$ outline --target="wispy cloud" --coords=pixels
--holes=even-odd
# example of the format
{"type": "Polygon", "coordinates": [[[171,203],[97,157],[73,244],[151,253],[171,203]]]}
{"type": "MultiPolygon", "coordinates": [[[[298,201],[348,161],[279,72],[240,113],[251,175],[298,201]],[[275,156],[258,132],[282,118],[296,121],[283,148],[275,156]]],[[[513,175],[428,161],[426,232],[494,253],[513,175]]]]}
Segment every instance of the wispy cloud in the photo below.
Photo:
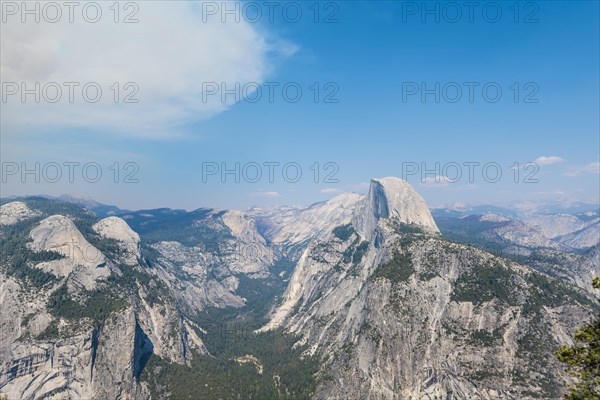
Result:
{"type": "Polygon", "coordinates": [[[340,193],[341,191],[340,189],[336,188],[325,188],[320,191],[320,192],[325,194],[336,193],[340,193]]]}
{"type": "Polygon", "coordinates": [[[549,165],[563,162],[566,161],[562,158],[558,156],[541,156],[536,159],[535,158],[535,163],[539,165],[549,165]]]}
{"type": "Polygon", "coordinates": [[[592,174],[600,174],[600,162],[594,162],[586,165],[578,166],[570,168],[563,174],[566,176],[575,177],[580,175],[589,173],[592,174]]]}
{"type": "Polygon", "coordinates": [[[555,190],[543,191],[539,191],[530,193],[530,195],[537,196],[553,196],[551,197],[560,196],[564,196],[568,193],[563,190],[557,189],[553,189],[555,190]]]}
{"type": "Polygon", "coordinates": [[[359,182],[361,183],[352,184],[348,184],[347,187],[350,191],[361,192],[365,192],[369,189],[370,185],[370,183],[368,182],[359,182]]]}
{"type": "Polygon", "coordinates": [[[431,177],[427,177],[421,180],[420,184],[423,186],[432,187],[445,187],[454,182],[452,180],[446,176],[438,175],[439,176],[431,177]]]}
{"type": "Polygon", "coordinates": [[[278,192],[274,191],[264,191],[266,192],[259,191],[261,192],[256,192],[250,193],[250,197],[256,197],[271,198],[275,198],[280,196],[280,194],[278,192]]]}

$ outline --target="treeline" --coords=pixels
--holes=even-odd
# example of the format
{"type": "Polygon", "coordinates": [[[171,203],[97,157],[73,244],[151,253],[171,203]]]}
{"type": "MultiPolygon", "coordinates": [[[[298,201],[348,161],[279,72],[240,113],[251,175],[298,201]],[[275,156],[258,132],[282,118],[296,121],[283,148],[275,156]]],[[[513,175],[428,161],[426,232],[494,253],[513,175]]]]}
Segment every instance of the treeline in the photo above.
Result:
{"type": "Polygon", "coordinates": [[[177,241],[186,246],[202,246],[205,251],[218,252],[220,243],[227,239],[233,238],[229,230],[218,217],[223,213],[212,214],[213,210],[207,209],[199,209],[188,213],[180,210],[171,210],[157,209],[159,210],[140,211],[129,214],[127,221],[131,228],[140,234],[146,243],[153,243],[163,241],[177,241]]]}
{"type": "Polygon", "coordinates": [[[78,320],[84,318],[89,318],[95,323],[101,322],[114,312],[125,308],[129,304],[117,294],[107,288],[103,290],[89,291],[84,292],[81,303],[75,300],[70,296],[66,283],[58,289],[49,297],[47,305],[50,312],[57,317],[73,320],[78,320]]]}
{"type": "Polygon", "coordinates": [[[310,399],[317,385],[316,375],[319,365],[315,358],[301,356],[306,349],[304,346],[292,347],[297,339],[286,334],[281,330],[258,334],[254,331],[266,322],[265,315],[276,297],[282,294],[285,287],[284,283],[275,279],[251,279],[243,275],[238,275],[239,285],[237,293],[247,299],[246,306],[239,309],[231,308],[222,309],[210,308],[195,317],[194,321],[203,328],[205,332],[198,332],[211,356],[195,355],[191,367],[180,365],[170,364],[154,355],[146,366],[142,377],[154,390],[153,397],[225,399],[310,399]],[[255,356],[258,366],[252,362],[240,363],[235,359],[247,355],[255,356]],[[159,394],[158,388],[162,388],[159,394]]]}
{"type": "Polygon", "coordinates": [[[395,251],[391,260],[378,266],[376,270],[372,273],[371,279],[384,278],[394,283],[406,282],[415,271],[413,266],[411,254],[407,252],[395,251]]]}
{"type": "Polygon", "coordinates": [[[191,367],[175,364],[170,364],[153,354],[141,378],[153,388],[153,397],[160,398],[169,392],[169,398],[252,399],[262,400],[273,399],[309,399],[316,388],[317,381],[315,375],[318,370],[318,364],[315,359],[300,357],[304,348],[292,348],[294,340],[280,331],[269,333],[233,338],[222,352],[213,354],[213,357],[195,355],[191,367]],[[253,362],[239,363],[235,358],[250,354],[256,358],[258,365],[253,362]]]}
{"type": "Polygon", "coordinates": [[[113,274],[108,278],[107,283],[109,287],[120,291],[121,295],[136,295],[138,292],[138,284],[145,289],[145,300],[152,306],[166,300],[169,294],[166,284],[149,272],[142,270],[139,266],[119,265],[121,275],[113,274]]]}

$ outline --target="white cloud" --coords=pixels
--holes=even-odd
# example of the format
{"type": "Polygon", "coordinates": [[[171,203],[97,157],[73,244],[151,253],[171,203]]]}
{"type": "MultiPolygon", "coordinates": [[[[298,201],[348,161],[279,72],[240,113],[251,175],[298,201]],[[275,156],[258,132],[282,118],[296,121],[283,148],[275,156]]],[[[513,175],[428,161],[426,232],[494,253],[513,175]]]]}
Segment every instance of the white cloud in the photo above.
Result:
{"type": "MultiPolygon", "coordinates": [[[[32,89],[37,81],[41,87],[50,82],[58,83],[64,97],[54,104],[42,100],[38,105],[31,94],[23,104],[18,95],[9,97],[3,105],[4,132],[40,128],[92,128],[101,132],[112,131],[124,135],[147,137],[171,137],[182,123],[208,118],[227,109],[234,101],[234,96],[227,96],[224,103],[219,95],[203,97],[207,82],[225,82],[232,89],[236,83],[264,82],[272,69],[275,59],[289,56],[296,50],[293,45],[273,39],[255,24],[241,20],[237,24],[232,17],[223,24],[218,17],[203,22],[198,2],[153,1],[136,3],[139,7],[136,17],[139,23],[114,23],[110,2],[102,3],[102,18],[95,24],[85,22],[81,16],[81,8],[75,12],[75,22],[69,23],[67,8],[59,23],[35,22],[30,18],[26,23],[20,23],[20,15],[10,16],[2,25],[1,40],[1,70],[3,83],[25,83],[32,89]],[[102,90],[102,98],[96,103],[85,102],[81,93],[82,86],[87,82],[96,82],[102,90]],[[128,82],[134,82],[140,89],[135,96],[140,103],[123,103],[124,95],[134,92],[135,86],[123,87],[128,82]],[[68,88],[63,82],[78,82],[82,84],[76,89],[73,103],[68,102],[68,88]],[[119,102],[115,104],[113,86],[116,81],[120,84],[119,102]]],[[[54,89],[49,87],[48,97],[54,97],[54,89]]],[[[121,18],[131,10],[121,10],[121,18]]]]}
{"type": "Polygon", "coordinates": [[[566,161],[562,158],[557,156],[539,156],[534,162],[539,165],[549,165],[558,163],[566,161]]]}
{"type": "Polygon", "coordinates": [[[254,192],[250,194],[251,197],[255,197],[274,198],[279,197],[280,195],[278,192],[274,191],[268,191],[264,192],[254,192]]]}
{"type": "Polygon", "coordinates": [[[320,192],[325,194],[334,193],[340,193],[341,191],[340,189],[336,188],[325,188],[320,191],[320,192]]]}
{"type": "Polygon", "coordinates": [[[368,182],[359,182],[361,183],[351,184],[347,185],[347,188],[352,191],[355,191],[360,193],[365,192],[370,188],[370,183],[368,182]]]}
{"type": "Polygon", "coordinates": [[[443,187],[447,186],[451,183],[454,183],[452,179],[451,179],[446,176],[436,176],[434,177],[427,177],[421,180],[420,184],[423,186],[434,187],[443,187]]]}
{"type": "Polygon", "coordinates": [[[554,198],[557,196],[564,196],[568,194],[568,193],[562,190],[558,189],[553,189],[555,190],[533,192],[529,194],[535,196],[541,196],[543,197],[548,196],[554,198]]]}
{"type": "Polygon", "coordinates": [[[584,174],[588,173],[595,174],[600,174],[600,162],[594,162],[586,165],[573,167],[568,169],[564,174],[566,176],[575,177],[584,174]]]}

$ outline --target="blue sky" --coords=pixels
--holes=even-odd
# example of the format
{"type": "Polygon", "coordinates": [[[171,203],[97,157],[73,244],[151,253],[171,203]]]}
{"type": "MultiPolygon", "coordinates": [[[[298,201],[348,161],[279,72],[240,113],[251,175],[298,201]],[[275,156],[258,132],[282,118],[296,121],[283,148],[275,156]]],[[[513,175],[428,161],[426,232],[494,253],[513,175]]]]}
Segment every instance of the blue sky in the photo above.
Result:
{"type": "MultiPolygon", "coordinates": [[[[96,81],[107,91],[112,81],[139,83],[139,104],[78,103],[42,104],[15,101],[14,96],[2,103],[2,158],[4,175],[2,196],[39,193],[88,195],[102,202],[129,208],[167,207],[193,209],[201,206],[244,209],[253,205],[308,204],[335,196],[339,191],[366,191],[370,177],[403,176],[409,162],[420,170],[407,178],[432,206],[455,202],[484,203],[566,200],[599,201],[600,114],[599,3],[594,1],[568,2],[519,2],[517,22],[510,2],[480,2],[469,22],[468,10],[462,6],[459,21],[453,24],[454,10],[437,1],[426,3],[441,10],[439,23],[433,14],[423,14],[421,2],[320,2],[318,24],[310,2],[295,2],[304,14],[296,24],[275,11],[273,23],[265,17],[255,23],[242,17],[239,23],[207,14],[206,2],[139,2],[139,24],[123,27],[78,24],[80,43],[73,43],[69,24],[61,28],[11,22],[2,27],[2,82],[96,81]],[[6,175],[9,168],[67,162],[97,163],[103,171],[102,179],[92,184],[76,174],[70,183],[62,166],[62,178],[53,183],[42,174],[39,184],[33,176],[6,175]],[[262,97],[255,103],[244,100],[231,105],[232,94],[221,101],[219,94],[208,94],[206,83],[228,81],[230,89],[251,82],[262,83],[262,97]],[[240,165],[240,182],[232,175],[202,175],[210,166],[233,168],[240,165]],[[15,51],[17,37],[57,53],[15,51]],[[296,104],[286,100],[281,88],[285,85],[301,88],[303,96],[296,104]],[[127,162],[136,163],[135,183],[123,183],[127,162]],[[439,103],[432,93],[421,99],[421,85],[433,90],[439,84],[439,103]],[[268,101],[264,82],[276,82],[273,102],[268,101]],[[275,163],[273,180],[269,182],[266,163],[275,163]],[[256,164],[261,165],[262,178],[252,183],[256,164]],[[475,163],[473,180],[469,181],[467,163],[475,163]],[[337,22],[323,23],[323,17],[332,13],[337,22]],[[496,87],[503,91],[500,99],[492,103],[496,87]],[[518,177],[510,167],[517,162],[521,168],[518,177]],[[300,168],[303,176],[293,183],[296,168],[300,168]],[[290,176],[282,177],[282,167],[287,163],[290,176]],[[497,183],[493,179],[498,167],[503,174],[497,183]],[[168,34],[157,27],[179,27],[168,34]],[[468,98],[468,85],[474,87],[472,103],[468,98]],[[114,183],[114,162],[121,172],[114,183]],[[498,7],[503,14],[492,24],[498,7]],[[323,102],[329,93],[336,102],[323,102]],[[456,179],[457,164],[463,176],[456,179]],[[315,184],[316,162],[320,173],[315,184]],[[39,40],[53,40],[54,47],[39,40]],[[486,85],[488,102],[481,90],[486,85]],[[481,172],[488,163],[487,177],[481,172]],[[458,86],[463,95],[456,100],[458,86]],[[318,102],[313,100],[318,86],[318,102]]],[[[257,2],[265,14],[265,3],[257,2]]]]}

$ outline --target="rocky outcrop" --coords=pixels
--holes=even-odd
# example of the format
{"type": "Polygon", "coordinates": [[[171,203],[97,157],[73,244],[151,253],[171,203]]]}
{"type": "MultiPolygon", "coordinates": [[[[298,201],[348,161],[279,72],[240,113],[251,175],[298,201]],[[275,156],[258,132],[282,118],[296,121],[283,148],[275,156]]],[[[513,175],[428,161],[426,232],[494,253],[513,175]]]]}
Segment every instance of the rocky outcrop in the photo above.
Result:
{"type": "MultiPolygon", "coordinates": [[[[424,201],[409,184],[397,178],[384,178],[378,180],[373,178],[368,195],[358,202],[351,219],[353,232],[351,246],[355,247],[359,241],[366,249],[374,246],[373,240],[379,224],[392,220],[398,223],[413,224],[432,233],[439,232],[424,201]]],[[[344,258],[347,252],[356,252],[356,249],[348,249],[348,243],[336,237],[332,232],[335,225],[329,227],[328,235],[321,238],[317,237],[308,247],[301,257],[287,287],[282,303],[276,310],[269,323],[261,331],[272,329],[280,326],[299,304],[300,300],[306,302],[309,298],[314,296],[315,286],[333,264],[337,266],[340,258],[344,258]],[[318,254],[316,263],[314,253],[318,254]]],[[[363,268],[357,272],[362,278],[358,280],[346,280],[338,282],[343,287],[347,297],[357,292],[367,279],[369,271],[363,268]]],[[[373,252],[365,251],[366,258],[364,262],[371,262],[380,261],[381,256],[373,252]],[[373,259],[369,260],[368,257],[378,257],[377,261],[373,259]]],[[[316,293],[322,295],[324,291],[320,287],[316,293]]]]}
{"type": "Polygon", "coordinates": [[[423,198],[404,180],[392,177],[378,179],[372,179],[368,195],[359,204],[353,218],[353,225],[360,235],[367,240],[371,240],[378,223],[382,219],[394,219],[402,223],[417,225],[431,232],[440,233],[423,198]]]}
{"type": "Polygon", "coordinates": [[[575,249],[588,249],[600,244],[600,220],[596,219],[581,229],[555,238],[558,241],[563,245],[575,249]]]}
{"type": "Polygon", "coordinates": [[[220,257],[223,263],[227,265],[232,274],[246,274],[252,277],[261,278],[269,276],[268,268],[274,261],[274,255],[264,239],[257,230],[255,220],[240,211],[227,211],[220,217],[235,238],[231,240],[225,240],[220,243],[220,257]]]}
{"type": "Polygon", "coordinates": [[[0,207],[0,225],[11,225],[23,220],[37,216],[39,213],[35,211],[30,209],[24,202],[18,201],[14,201],[5,204],[0,207]]]}
{"type": "Polygon", "coordinates": [[[310,240],[327,235],[334,226],[348,223],[352,217],[357,204],[365,197],[356,193],[343,193],[327,201],[314,204],[307,208],[293,207],[282,207],[271,209],[251,209],[247,213],[257,220],[261,228],[261,233],[274,244],[280,247],[294,259],[300,258],[301,252],[310,240]]]}
{"type": "Polygon", "coordinates": [[[118,241],[120,250],[119,255],[120,260],[130,265],[135,265],[141,255],[140,246],[140,238],[138,234],[132,230],[129,226],[123,219],[116,217],[109,217],[101,220],[95,224],[92,227],[97,233],[104,237],[118,241]]]}
{"type": "Polygon", "coordinates": [[[98,332],[93,331],[91,335],[93,368],[91,379],[93,393],[99,398],[135,399],[140,389],[137,383],[143,368],[153,350],[153,345],[138,323],[135,312],[131,309],[127,309],[122,313],[109,320],[98,332]]]}
{"type": "Polygon", "coordinates": [[[227,231],[227,235],[222,234],[215,242],[207,241],[195,246],[187,246],[177,241],[163,241],[155,243],[151,246],[161,254],[155,272],[171,289],[179,304],[187,313],[193,314],[211,307],[222,308],[231,307],[240,308],[245,306],[246,300],[236,293],[241,277],[253,279],[264,279],[272,277],[269,269],[276,259],[276,253],[267,243],[264,237],[259,234],[256,227],[256,221],[240,211],[227,211],[217,213],[227,231]]]}
{"type": "MultiPolygon", "coordinates": [[[[139,256],[140,237],[119,218],[106,218],[84,232],[97,232],[101,237],[115,240],[123,250],[104,254],[85,237],[68,216],[54,215],[46,218],[32,228],[28,235],[24,235],[20,246],[38,254],[44,251],[57,253],[62,257],[40,263],[29,262],[25,265],[33,270],[37,268],[50,273],[58,278],[43,284],[33,284],[29,280],[6,275],[6,263],[12,263],[12,258],[3,259],[0,274],[0,393],[11,399],[71,398],[82,399],[148,399],[151,393],[140,382],[140,376],[150,355],[155,354],[169,362],[185,364],[190,362],[194,353],[209,354],[197,333],[200,329],[181,313],[172,294],[163,290],[139,256]]],[[[95,237],[94,242],[104,246],[108,245],[95,237]]]]}
{"type": "Polygon", "coordinates": [[[147,299],[147,292],[148,288],[140,287],[140,298],[136,304],[135,311],[138,327],[143,335],[150,344],[150,352],[170,362],[180,364],[189,364],[194,353],[205,355],[209,354],[203,342],[195,332],[203,329],[190,321],[172,304],[164,302],[151,304],[147,299]]]}
{"type": "Polygon", "coordinates": [[[32,339],[15,341],[8,347],[4,341],[0,369],[0,392],[12,399],[71,398],[85,399],[98,398],[117,398],[124,399],[147,398],[138,383],[136,374],[151,350],[151,345],[137,323],[133,311],[129,309],[108,320],[106,324],[78,334],[50,339],[32,339]]]}
{"type": "Polygon", "coordinates": [[[187,312],[191,313],[211,307],[223,308],[228,307],[240,307],[244,306],[244,300],[239,296],[235,294],[239,281],[224,264],[219,262],[219,258],[199,247],[187,247],[178,242],[161,242],[152,246],[161,254],[160,262],[156,267],[156,273],[172,290],[175,296],[187,312]]]}
{"type": "Polygon", "coordinates": [[[61,215],[56,215],[45,218],[29,233],[32,240],[28,245],[33,251],[51,251],[61,254],[64,258],[40,263],[34,266],[59,277],[68,277],[71,281],[81,285],[88,290],[95,289],[97,279],[109,277],[111,273],[107,265],[108,261],[105,255],[98,249],[89,243],[69,218],[61,215]]]}
{"type": "Polygon", "coordinates": [[[530,214],[523,218],[523,222],[530,226],[541,233],[546,237],[551,239],[578,231],[598,222],[598,217],[594,220],[583,220],[575,215],[567,214],[530,214]]]}
{"type": "Polygon", "coordinates": [[[194,350],[199,354],[208,354],[201,339],[196,335],[196,327],[173,308],[165,304],[151,306],[142,298],[124,310],[113,314],[102,324],[74,331],[67,321],[56,319],[45,311],[44,297],[38,299],[34,306],[42,310],[30,315],[27,305],[21,300],[28,297],[15,282],[3,276],[4,281],[0,287],[0,296],[7,307],[0,310],[0,393],[7,395],[9,399],[71,398],[84,399],[98,398],[109,399],[149,399],[149,392],[140,382],[140,376],[150,355],[155,354],[170,362],[184,364],[190,361],[194,350]],[[55,324],[57,331],[49,336],[47,332],[50,324],[55,324]]]}
{"type": "Polygon", "coordinates": [[[51,342],[43,342],[17,343],[7,352],[3,353],[0,375],[0,392],[7,395],[9,399],[37,399],[55,396],[59,398],[92,398],[93,394],[90,379],[92,375],[92,343],[90,335],[77,335],[64,339],[51,342]]]}

